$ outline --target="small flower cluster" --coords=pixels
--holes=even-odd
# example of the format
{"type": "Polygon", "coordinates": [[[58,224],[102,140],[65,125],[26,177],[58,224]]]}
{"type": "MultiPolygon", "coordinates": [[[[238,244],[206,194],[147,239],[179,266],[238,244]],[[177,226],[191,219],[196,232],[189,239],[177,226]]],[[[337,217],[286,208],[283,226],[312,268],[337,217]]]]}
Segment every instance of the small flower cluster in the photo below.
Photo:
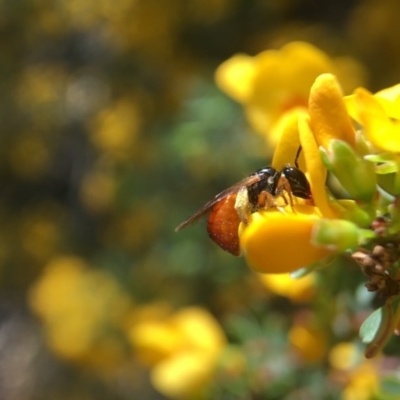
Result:
{"type": "Polygon", "coordinates": [[[227,342],[223,330],[211,314],[201,307],[185,307],[173,313],[166,305],[152,304],[138,309],[132,316],[132,323],[129,332],[129,338],[135,349],[140,360],[151,367],[151,380],[154,387],[163,394],[173,399],[185,399],[194,398],[207,390],[207,386],[214,376],[217,367],[218,361],[227,342]]]}
{"type": "Polygon", "coordinates": [[[129,296],[122,292],[118,284],[110,274],[94,268],[81,258],[74,256],[55,257],[46,267],[43,275],[32,288],[29,299],[32,308],[41,320],[44,326],[48,345],[55,354],[71,363],[93,371],[99,376],[108,379],[115,379],[122,367],[131,368],[131,374],[135,377],[136,369],[132,367],[132,363],[149,368],[152,385],[161,393],[173,399],[183,399],[194,398],[201,393],[206,391],[215,374],[220,357],[228,343],[223,331],[217,320],[204,308],[197,306],[189,306],[174,310],[168,303],[156,301],[140,305],[133,304],[129,296]]]}

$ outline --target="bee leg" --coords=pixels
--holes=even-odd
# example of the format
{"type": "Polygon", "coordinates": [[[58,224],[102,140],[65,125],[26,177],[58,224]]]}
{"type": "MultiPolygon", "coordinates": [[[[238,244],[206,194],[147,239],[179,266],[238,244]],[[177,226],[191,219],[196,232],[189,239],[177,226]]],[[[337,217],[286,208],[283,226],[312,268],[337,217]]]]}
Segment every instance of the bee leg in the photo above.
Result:
{"type": "Polygon", "coordinates": [[[266,209],[274,207],[276,207],[276,204],[274,196],[270,193],[266,191],[262,191],[259,196],[258,199],[258,208],[262,209],[266,209]]]}
{"type": "Polygon", "coordinates": [[[247,225],[249,222],[249,217],[253,211],[253,207],[249,201],[248,196],[248,192],[246,187],[243,187],[237,192],[235,204],[235,209],[238,215],[241,222],[247,225]]]}
{"type": "Polygon", "coordinates": [[[293,206],[294,205],[292,193],[291,188],[289,182],[286,177],[282,176],[279,180],[276,191],[276,195],[278,195],[282,197],[286,205],[288,205],[289,204],[293,212],[295,212],[293,206]],[[287,199],[285,195],[285,193],[289,196],[289,202],[287,199]]]}

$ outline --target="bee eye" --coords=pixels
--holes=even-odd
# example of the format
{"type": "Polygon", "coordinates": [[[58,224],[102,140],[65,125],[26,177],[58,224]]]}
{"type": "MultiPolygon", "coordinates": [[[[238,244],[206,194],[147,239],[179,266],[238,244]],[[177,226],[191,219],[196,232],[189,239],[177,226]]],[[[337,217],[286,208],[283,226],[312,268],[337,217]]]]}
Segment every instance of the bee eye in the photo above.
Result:
{"type": "Polygon", "coordinates": [[[282,174],[288,181],[293,195],[304,199],[308,199],[312,198],[311,189],[308,181],[304,173],[300,169],[293,167],[286,167],[282,170],[282,174]]]}

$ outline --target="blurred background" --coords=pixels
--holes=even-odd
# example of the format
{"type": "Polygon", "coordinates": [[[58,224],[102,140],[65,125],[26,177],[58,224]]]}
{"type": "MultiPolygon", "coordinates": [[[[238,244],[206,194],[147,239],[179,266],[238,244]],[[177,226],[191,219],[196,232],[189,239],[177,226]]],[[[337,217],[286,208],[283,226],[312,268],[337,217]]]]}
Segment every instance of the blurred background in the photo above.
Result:
{"type": "Polygon", "coordinates": [[[366,365],[356,344],[359,321],[375,306],[363,287],[364,278],[357,268],[323,270],[315,295],[288,296],[250,272],[243,259],[225,253],[208,238],[204,222],[175,234],[174,227],[219,192],[256,169],[269,164],[273,150],[263,137],[252,132],[242,107],[215,85],[214,74],[218,66],[236,53],[254,54],[297,40],[309,42],[333,57],[350,56],[365,68],[365,86],[373,92],[400,82],[400,3],[395,0],[189,0],[0,0],[0,222],[0,398],[8,400],[33,399],[162,399],[166,398],[245,399],[337,399],[349,391],[359,399],[380,398],[370,384],[381,380],[383,369],[397,372],[399,344],[389,345],[384,362],[366,365]],[[207,327],[196,331],[208,344],[200,343],[190,368],[211,364],[189,388],[173,389],[182,360],[161,370],[162,362],[173,359],[185,342],[191,358],[197,345],[183,333],[190,324],[207,327]],[[206,351],[202,346],[224,352],[218,362],[200,359],[206,351]],[[358,359],[343,366],[339,360],[358,359]]]}

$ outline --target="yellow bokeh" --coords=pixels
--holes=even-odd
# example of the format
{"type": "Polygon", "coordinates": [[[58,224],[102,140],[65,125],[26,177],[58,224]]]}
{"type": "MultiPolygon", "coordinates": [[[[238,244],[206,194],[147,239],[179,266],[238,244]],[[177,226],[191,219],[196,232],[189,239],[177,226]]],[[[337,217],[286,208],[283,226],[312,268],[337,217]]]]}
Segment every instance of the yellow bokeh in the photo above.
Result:
{"type": "Polygon", "coordinates": [[[363,361],[357,368],[353,370],[349,376],[349,380],[341,395],[341,400],[369,400],[375,396],[378,391],[380,378],[379,377],[377,367],[375,366],[373,361],[363,361]]]}
{"type": "MultiPolygon", "coordinates": [[[[187,399],[200,394],[209,382],[217,365],[218,358],[226,344],[226,338],[221,328],[215,319],[206,310],[199,307],[186,307],[176,312],[165,315],[166,308],[161,304],[161,312],[141,313],[141,317],[136,319],[129,332],[129,337],[140,358],[148,364],[153,366],[151,372],[151,379],[154,386],[162,393],[172,398],[181,399],[187,399]]],[[[148,306],[144,306],[146,310],[149,310],[148,306]]]]}
{"type": "Polygon", "coordinates": [[[10,164],[17,175],[22,176],[20,177],[33,180],[40,178],[49,166],[51,156],[49,147],[43,139],[37,133],[36,135],[32,133],[33,134],[27,134],[19,138],[9,152],[10,164]]]}
{"type": "Polygon", "coordinates": [[[360,353],[354,343],[348,342],[343,342],[336,345],[330,350],[329,357],[329,361],[332,366],[333,367],[340,370],[349,370],[355,366],[360,359],[360,353]]]}
{"type": "Polygon", "coordinates": [[[48,263],[42,275],[31,290],[29,298],[30,305],[35,312],[43,320],[48,343],[51,349],[61,357],[96,369],[100,372],[104,372],[118,366],[125,358],[123,344],[113,336],[106,333],[112,326],[117,331],[130,307],[130,301],[121,291],[115,281],[104,272],[92,270],[83,259],[72,256],[56,257],[48,263]]]}
{"type": "Polygon", "coordinates": [[[115,199],[116,193],[116,183],[111,172],[106,169],[99,166],[86,174],[86,175],[83,179],[80,194],[83,203],[91,213],[103,213],[110,210],[115,199]]]}
{"type": "Polygon", "coordinates": [[[95,146],[107,154],[107,153],[118,159],[126,160],[133,152],[133,147],[137,137],[140,132],[141,120],[139,107],[135,100],[128,98],[122,98],[117,101],[108,108],[101,111],[94,119],[90,125],[90,129],[91,133],[90,138],[95,146]]]}
{"type": "Polygon", "coordinates": [[[326,354],[327,348],[327,338],[324,331],[316,327],[300,324],[293,326],[290,330],[288,335],[290,343],[293,345],[304,360],[312,363],[321,361],[326,354]]]}

